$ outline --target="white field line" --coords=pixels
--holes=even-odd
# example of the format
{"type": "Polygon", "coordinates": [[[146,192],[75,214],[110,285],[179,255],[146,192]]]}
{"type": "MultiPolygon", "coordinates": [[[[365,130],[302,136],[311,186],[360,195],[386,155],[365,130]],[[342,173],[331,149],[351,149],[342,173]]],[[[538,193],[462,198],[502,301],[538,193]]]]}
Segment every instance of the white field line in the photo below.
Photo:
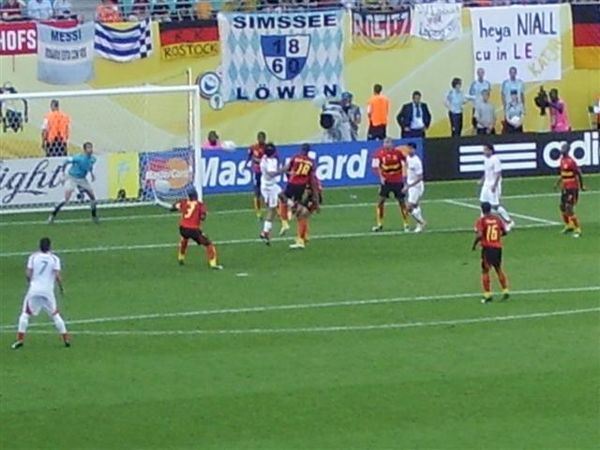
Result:
{"type": "MultiPolygon", "coordinates": [[[[69,333],[77,335],[110,336],[170,336],[175,335],[179,336],[194,335],[257,335],[280,334],[298,334],[321,333],[367,331],[388,330],[397,330],[401,329],[464,325],[483,323],[503,322],[521,320],[526,320],[600,312],[600,307],[592,308],[563,310],[514,315],[507,315],[434,321],[424,321],[367,325],[345,325],[314,327],[280,328],[219,329],[167,330],[148,331],[144,330],[117,330],[109,331],[77,330],[69,333]]],[[[33,333],[44,334],[54,334],[56,331],[44,330],[34,330],[33,333]]]]}
{"type": "MultiPolygon", "coordinates": [[[[534,222],[550,225],[560,225],[560,223],[556,221],[549,220],[533,216],[516,213],[512,211],[508,213],[512,216],[528,220],[534,222]]],[[[480,206],[460,201],[448,199],[444,202],[452,205],[464,207],[472,209],[480,210],[480,206]]]]}
{"type": "MultiPolygon", "coordinates": [[[[66,254],[74,254],[104,252],[141,250],[155,249],[174,248],[178,245],[175,241],[170,243],[146,244],[122,245],[104,246],[63,249],[57,252],[59,255],[66,254]]],[[[370,237],[399,236],[413,236],[414,233],[399,231],[385,231],[377,233],[369,232],[363,232],[314,235],[309,238],[312,240],[348,239],[370,237]]],[[[471,232],[474,230],[470,227],[457,227],[453,228],[428,229],[425,234],[442,234],[464,232],[471,232]]],[[[234,245],[258,243],[263,242],[258,238],[234,239],[230,240],[214,241],[215,245],[234,245]]],[[[14,252],[6,252],[0,253],[0,258],[4,258],[30,255],[32,251],[16,251],[14,252]]],[[[532,224],[520,225],[518,229],[550,227],[554,225],[542,223],[536,223],[532,224]]],[[[286,241],[291,242],[293,239],[289,237],[273,237],[270,242],[282,242],[286,241]]]]}
{"type": "MultiPolygon", "coordinates": [[[[135,220],[158,219],[173,218],[172,214],[161,212],[163,213],[141,214],[100,217],[102,222],[114,222],[135,220]]],[[[332,209],[372,207],[376,202],[355,202],[357,203],[326,204],[322,205],[324,210],[332,209]]],[[[15,221],[6,220],[0,215],[0,227],[36,225],[46,224],[47,220],[37,220],[15,221]]],[[[558,197],[558,193],[553,193],[524,194],[520,195],[503,196],[503,199],[529,199],[553,197],[558,197]]],[[[244,209],[235,209],[209,212],[210,215],[226,215],[245,214],[254,212],[253,209],[242,208],[244,209]]],[[[55,225],[66,224],[85,223],[90,222],[90,218],[85,218],[65,219],[59,218],[55,225]]],[[[454,199],[426,199],[421,202],[424,204],[444,203],[450,200],[457,201],[467,201],[475,199],[473,198],[458,198],[454,199]]],[[[585,195],[596,194],[600,191],[585,191],[579,193],[585,195]]]]}
{"type": "MultiPolygon", "coordinates": [[[[424,296],[399,297],[341,301],[337,302],[303,303],[280,305],[272,305],[236,308],[213,309],[177,312],[144,314],[108,317],[103,317],[71,320],[66,323],[70,325],[138,321],[156,319],[176,318],[202,316],[231,315],[280,311],[322,309],[327,308],[346,307],[427,301],[468,299],[481,296],[481,293],[471,293],[447,294],[424,296]]],[[[600,286],[585,286],[583,287],[573,287],[546,289],[535,289],[514,291],[510,294],[523,296],[583,292],[600,292],[600,286]]],[[[14,324],[0,325],[0,332],[14,329],[14,324]]],[[[32,323],[31,327],[51,325],[48,323],[32,323]]]]}

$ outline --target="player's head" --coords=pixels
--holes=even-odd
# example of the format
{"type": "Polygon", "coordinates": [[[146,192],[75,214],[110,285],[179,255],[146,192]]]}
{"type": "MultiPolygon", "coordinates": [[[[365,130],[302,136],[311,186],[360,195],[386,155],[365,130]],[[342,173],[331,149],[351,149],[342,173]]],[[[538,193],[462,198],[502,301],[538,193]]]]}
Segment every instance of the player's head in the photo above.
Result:
{"type": "Polygon", "coordinates": [[[46,253],[50,251],[51,247],[51,242],[50,238],[46,237],[44,237],[40,239],[39,246],[40,251],[46,253]]]}
{"type": "Polygon", "coordinates": [[[271,142],[270,142],[266,144],[264,152],[266,156],[271,157],[275,155],[277,151],[276,146],[271,142]]]}
{"type": "Polygon", "coordinates": [[[343,105],[349,105],[352,103],[353,97],[352,93],[351,93],[347,91],[341,94],[341,101],[343,105]]]}
{"type": "Polygon", "coordinates": [[[488,215],[491,214],[492,209],[492,205],[488,202],[484,202],[482,203],[481,204],[481,210],[484,215],[488,215]]]}
{"type": "Polygon", "coordinates": [[[59,108],[59,101],[55,99],[50,101],[50,109],[53,111],[57,111],[59,108]]]}
{"type": "Polygon", "coordinates": [[[303,143],[300,149],[300,152],[305,155],[308,155],[311,149],[310,145],[308,143],[303,143]]]}
{"type": "Polygon", "coordinates": [[[484,144],[483,149],[484,156],[488,158],[492,156],[493,155],[495,151],[493,145],[491,144],[484,144]]]}
{"type": "Polygon", "coordinates": [[[562,142],[560,149],[560,152],[562,156],[568,156],[570,148],[568,143],[566,142],[562,142]]]}
{"type": "Polygon", "coordinates": [[[408,150],[408,154],[411,156],[415,155],[416,151],[416,146],[413,142],[409,142],[407,145],[408,150]]]}
{"type": "Polygon", "coordinates": [[[198,200],[198,194],[196,190],[197,189],[191,188],[192,189],[188,190],[188,198],[193,201],[198,200]]]}
{"type": "Polygon", "coordinates": [[[257,134],[257,141],[259,144],[263,144],[266,142],[267,136],[266,138],[266,133],[263,131],[259,131],[257,134]]]}
{"type": "Polygon", "coordinates": [[[387,149],[392,149],[394,146],[393,139],[388,137],[383,140],[383,147],[387,149]]]}
{"type": "Polygon", "coordinates": [[[83,144],[83,150],[86,155],[92,155],[93,153],[93,145],[92,143],[88,141],[83,144]]]}
{"type": "Polygon", "coordinates": [[[383,88],[381,84],[375,84],[373,88],[373,90],[374,94],[381,94],[383,88]]]}

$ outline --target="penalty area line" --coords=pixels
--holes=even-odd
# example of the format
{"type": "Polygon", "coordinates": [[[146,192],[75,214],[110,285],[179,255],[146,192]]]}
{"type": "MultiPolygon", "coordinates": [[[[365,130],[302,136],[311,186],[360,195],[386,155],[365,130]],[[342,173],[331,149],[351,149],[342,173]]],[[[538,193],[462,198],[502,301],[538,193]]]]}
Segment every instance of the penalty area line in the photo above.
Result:
{"type": "MultiPolygon", "coordinates": [[[[560,225],[560,223],[556,221],[549,220],[533,216],[512,212],[508,212],[511,216],[543,224],[555,226],[560,225]]],[[[447,199],[449,200],[445,200],[445,203],[457,206],[478,210],[480,210],[480,206],[467,203],[462,201],[447,199]]]]}
{"type": "MultiPolygon", "coordinates": [[[[305,303],[255,306],[236,308],[228,308],[162,313],[158,313],[79,319],[67,321],[68,325],[91,324],[149,320],[154,319],[182,318],[186,317],[224,315],[230,315],[279,311],[302,310],[348,307],[428,301],[468,299],[481,296],[481,292],[472,292],[470,293],[444,294],[424,296],[400,297],[337,301],[314,303],[305,303]]],[[[586,286],[582,287],[571,287],[546,289],[513,290],[512,295],[522,296],[552,294],[600,291],[600,286],[586,286]]],[[[0,325],[0,332],[14,329],[14,324],[0,325]]],[[[49,326],[49,323],[33,323],[29,327],[49,326]]]]}
{"type": "MultiPolygon", "coordinates": [[[[172,336],[215,335],[258,335],[281,334],[301,334],[368,331],[389,330],[398,330],[402,329],[465,325],[485,323],[503,322],[575,315],[580,315],[600,312],[600,307],[592,308],[563,310],[514,315],[505,315],[471,318],[464,318],[447,320],[427,321],[365,325],[347,325],[283,328],[259,328],[237,329],[227,329],[161,330],[152,331],[146,330],[116,330],[110,331],[76,330],[69,333],[76,335],[105,336],[172,336]]],[[[41,334],[56,333],[50,330],[35,330],[34,333],[41,334]]]]}
{"type": "MultiPolygon", "coordinates": [[[[104,246],[60,249],[56,252],[58,255],[67,254],[77,254],[103,252],[146,250],[174,248],[178,245],[175,243],[161,243],[157,244],[144,244],[124,245],[104,246]]],[[[372,237],[397,236],[417,236],[413,233],[397,230],[399,231],[366,232],[327,234],[311,236],[311,240],[327,240],[372,237]]],[[[421,235],[436,234],[441,234],[467,232],[472,232],[474,229],[467,227],[428,229],[421,235]]],[[[217,245],[237,245],[244,244],[261,243],[262,241],[258,238],[234,239],[229,240],[213,241],[217,245]]],[[[4,258],[22,256],[29,256],[32,251],[18,251],[14,252],[6,252],[0,253],[0,258],[4,258]]],[[[540,228],[553,226],[555,224],[539,223],[518,226],[517,229],[540,228]]],[[[282,242],[293,241],[293,239],[288,237],[273,237],[270,242],[282,242]]]]}

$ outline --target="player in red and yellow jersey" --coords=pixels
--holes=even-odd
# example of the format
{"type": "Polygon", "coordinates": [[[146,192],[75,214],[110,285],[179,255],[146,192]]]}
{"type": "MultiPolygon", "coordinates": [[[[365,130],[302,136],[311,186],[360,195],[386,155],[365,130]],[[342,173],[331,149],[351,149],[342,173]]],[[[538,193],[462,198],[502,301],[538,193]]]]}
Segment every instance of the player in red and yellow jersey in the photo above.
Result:
{"type": "Polygon", "coordinates": [[[262,203],[261,184],[262,174],[260,164],[262,158],[266,147],[266,132],[260,131],[257,135],[257,142],[249,147],[248,153],[247,162],[251,164],[251,168],[253,173],[254,191],[254,208],[258,219],[262,219],[262,203]]]}
{"type": "Polygon", "coordinates": [[[578,201],[579,191],[584,189],[581,172],[575,160],[569,154],[569,144],[563,143],[561,147],[561,157],[559,163],[559,170],[560,176],[556,183],[556,187],[561,186],[561,192],[560,209],[565,226],[562,232],[567,233],[573,232],[573,237],[578,238],[581,234],[581,229],[579,221],[575,214],[574,209],[578,201]]]}
{"type": "Polygon", "coordinates": [[[492,213],[492,205],[485,201],[481,205],[482,216],[475,222],[475,229],[476,237],[472,246],[472,250],[476,250],[477,244],[481,244],[481,265],[482,273],[481,278],[484,294],[482,303],[487,303],[493,300],[491,289],[490,268],[494,268],[503,291],[503,300],[509,299],[508,279],[502,268],[502,237],[507,233],[505,222],[499,217],[492,213]]]}
{"type": "Polygon", "coordinates": [[[298,206],[302,204],[307,186],[312,186],[313,200],[316,200],[316,208],[318,208],[316,168],[316,164],[314,160],[307,155],[311,149],[309,144],[303,144],[299,153],[293,156],[287,166],[288,182],[286,188],[280,197],[280,215],[282,219],[282,230],[283,228],[283,219],[288,217],[288,209],[291,204],[298,220],[297,229],[297,236],[296,243],[291,246],[291,248],[304,248],[307,232],[308,234],[308,216],[304,214],[298,214],[299,209],[298,206]]]}
{"type": "Polygon", "coordinates": [[[386,138],[383,143],[383,147],[377,150],[373,158],[375,166],[374,170],[380,178],[381,182],[379,193],[379,199],[376,208],[376,225],[371,229],[375,232],[379,232],[383,230],[383,223],[385,203],[391,192],[393,193],[399,205],[403,220],[404,230],[408,232],[408,214],[405,203],[404,182],[404,165],[407,159],[401,149],[395,147],[391,138],[386,138]]]}
{"type": "Polygon", "coordinates": [[[206,207],[202,202],[198,200],[198,195],[195,190],[191,190],[188,194],[188,199],[181,200],[177,202],[172,206],[171,211],[177,211],[181,212],[181,216],[179,224],[180,235],[181,237],[179,244],[178,259],[180,265],[184,264],[189,239],[206,248],[207,259],[210,267],[216,270],[221,270],[223,267],[217,263],[217,251],[215,246],[205,234],[201,231],[202,223],[206,219],[207,212],[206,207]]]}

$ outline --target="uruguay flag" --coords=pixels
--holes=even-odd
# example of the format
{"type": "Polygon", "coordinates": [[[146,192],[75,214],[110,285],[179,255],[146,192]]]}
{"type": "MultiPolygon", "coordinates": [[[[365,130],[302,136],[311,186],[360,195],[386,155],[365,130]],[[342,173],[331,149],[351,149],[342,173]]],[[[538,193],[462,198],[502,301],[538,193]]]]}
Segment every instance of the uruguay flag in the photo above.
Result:
{"type": "Polygon", "coordinates": [[[126,28],[118,29],[99,22],[95,23],[95,35],[94,44],[96,52],[104,58],[118,62],[128,62],[142,58],[148,57],[152,52],[152,26],[149,18],[126,28]]]}

